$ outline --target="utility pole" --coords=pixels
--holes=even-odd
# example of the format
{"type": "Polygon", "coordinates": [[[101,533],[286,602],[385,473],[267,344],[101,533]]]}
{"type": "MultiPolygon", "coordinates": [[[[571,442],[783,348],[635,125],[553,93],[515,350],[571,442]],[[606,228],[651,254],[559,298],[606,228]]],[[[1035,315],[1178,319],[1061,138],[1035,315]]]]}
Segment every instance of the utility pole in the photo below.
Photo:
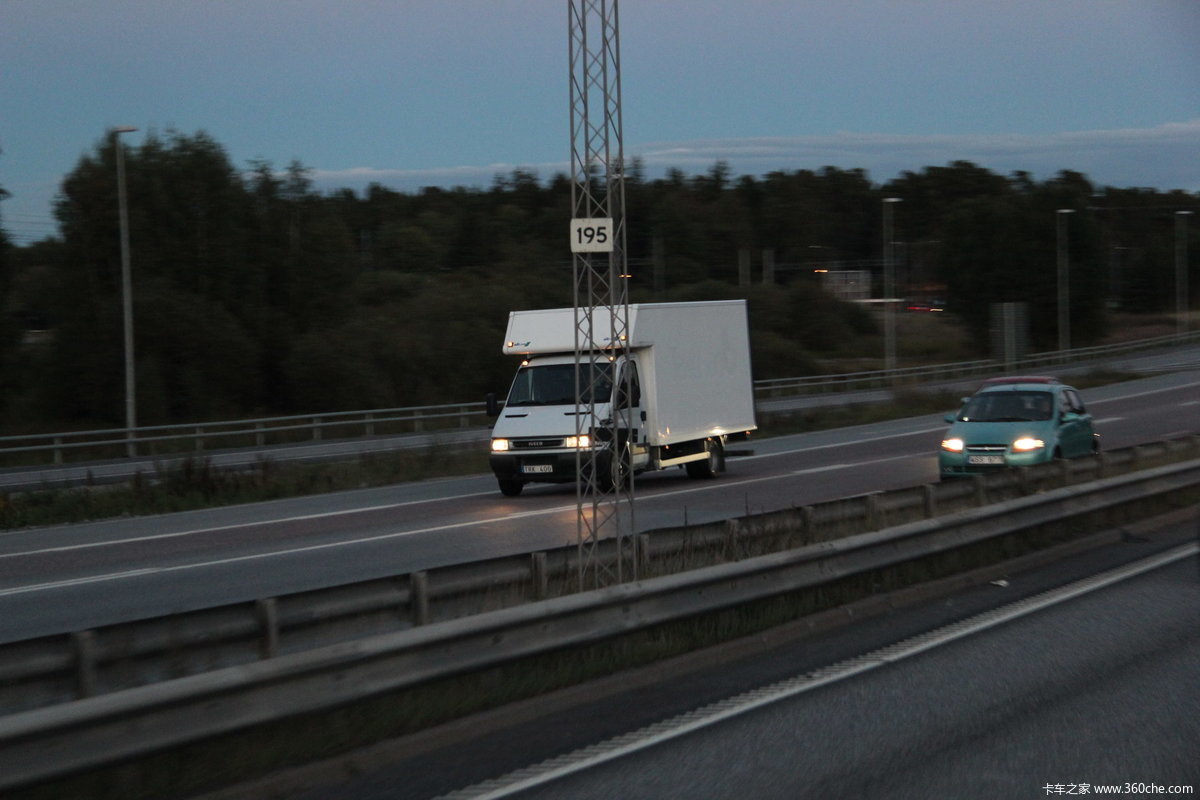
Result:
{"type": "Polygon", "coordinates": [[[1066,351],[1070,349],[1071,336],[1070,327],[1069,262],[1069,242],[1067,224],[1068,215],[1073,214],[1075,209],[1063,209],[1056,211],[1057,227],[1057,311],[1058,351],[1066,351]]]}
{"type": "Polygon", "coordinates": [[[617,0],[569,0],[569,36],[572,194],[571,247],[573,255],[575,329],[576,437],[588,436],[589,447],[577,449],[577,532],[580,590],[598,588],[636,578],[636,556],[627,572],[623,561],[633,539],[633,480],[628,465],[629,432],[635,429],[628,403],[609,403],[614,395],[629,397],[630,371],[622,368],[629,345],[629,313],[624,200],[624,165],[617,0]],[[616,546],[612,557],[603,556],[600,543],[607,538],[616,546]],[[611,387],[624,380],[626,392],[613,392],[611,387]]]}
{"type": "Polygon", "coordinates": [[[119,135],[123,133],[137,132],[137,128],[129,126],[119,126],[112,129],[112,139],[115,151],[118,183],[118,207],[120,242],[122,286],[123,330],[125,377],[126,441],[128,458],[136,457],[135,437],[137,428],[135,364],[133,330],[132,287],[129,238],[128,209],[125,172],[124,149],[119,135]]]}
{"type": "Polygon", "coordinates": [[[883,293],[884,297],[885,343],[885,351],[884,366],[885,370],[894,370],[897,365],[897,351],[894,301],[895,287],[894,246],[893,237],[894,207],[896,203],[902,202],[902,198],[888,197],[883,199],[884,277],[883,293]]]}
{"type": "Polygon", "coordinates": [[[1193,211],[1175,211],[1176,227],[1176,257],[1175,261],[1176,285],[1176,304],[1177,334],[1181,336],[1188,331],[1188,315],[1190,310],[1188,280],[1187,259],[1187,217],[1192,216],[1193,211]]]}

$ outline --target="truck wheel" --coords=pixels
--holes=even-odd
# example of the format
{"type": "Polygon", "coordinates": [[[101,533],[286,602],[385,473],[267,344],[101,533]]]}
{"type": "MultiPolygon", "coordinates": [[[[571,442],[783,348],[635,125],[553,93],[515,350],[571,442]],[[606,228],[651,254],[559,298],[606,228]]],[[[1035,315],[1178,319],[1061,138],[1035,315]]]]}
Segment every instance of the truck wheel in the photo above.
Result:
{"type": "Polygon", "coordinates": [[[717,474],[723,470],[723,449],[719,443],[708,439],[705,443],[705,449],[707,457],[703,460],[688,462],[685,466],[689,477],[695,479],[710,479],[715,478],[717,474]]]}
{"type": "Polygon", "coordinates": [[[498,485],[501,492],[504,496],[513,497],[519,496],[522,493],[524,482],[516,479],[498,479],[498,485]]]}

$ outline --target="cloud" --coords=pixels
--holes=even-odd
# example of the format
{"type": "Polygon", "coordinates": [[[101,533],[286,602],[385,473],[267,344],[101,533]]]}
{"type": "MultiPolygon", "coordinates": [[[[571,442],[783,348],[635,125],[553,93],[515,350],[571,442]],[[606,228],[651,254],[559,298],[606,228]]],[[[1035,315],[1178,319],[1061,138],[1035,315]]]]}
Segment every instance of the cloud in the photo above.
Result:
{"type": "MultiPolygon", "coordinates": [[[[845,132],[816,136],[699,139],[642,143],[626,147],[628,156],[640,158],[652,179],[674,168],[690,175],[706,172],[718,161],[727,162],[733,174],[760,176],[770,172],[820,168],[865,169],[874,182],[883,183],[900,174],[964,159],[1003,175],[1022,170],[1044,180],[1065,169],[1085,173],[1096,185],[1200,191],[1200,119],[1149,127],[1033,134],[1006,133],[992,134],[914,135],[845,132]]],[[[372,182],[405,191],[427,186],[488,187],[497,175],[508,175],[517,169],[532,171],[544,179],[569,170],[566,158],[561,162],[533,164],[500,163],[416,169],[358,167],[344,170],[317,170],[312,177],[323,188],[362,188],[372,182]]]]}

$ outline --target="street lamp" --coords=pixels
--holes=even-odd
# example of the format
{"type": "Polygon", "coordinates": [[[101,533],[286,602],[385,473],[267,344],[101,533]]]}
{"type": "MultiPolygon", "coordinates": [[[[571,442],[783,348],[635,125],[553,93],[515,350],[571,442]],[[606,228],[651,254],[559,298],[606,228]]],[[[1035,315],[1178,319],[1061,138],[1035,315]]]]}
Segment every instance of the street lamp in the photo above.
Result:
{"type": "Polygon", "coordinates": [[[1193,211],[1176,211],[1175,215],[1176,221],[1176,300],[1177,334],[1182,335],[1187,331],[1189,306],[1187,264],[1186,218],[1191,215],[1193,211]]]}
{"type": "Polygon", "coordinates": [[[116,152],[122,279],[125,374],[125,394],[127,455],[132,458],[136,455],[134,440],[136,429],[136,412],[131,276],[125,170],[123,147],[119,138],[122,133],[137,132],[137,127],[119,126],[112,129],[113,144],[116,152]]]}
{"type": "Polygon", "coordinates": [[[892,235],[894,207],[896,203],[902,202],[901,198],[889,197],[883,199],[884,274],[884,288],[885,356],[885,370],[896,369],[896,336],[893,299],[894,291],[893,234],[892,235]]]}
{"type": "Polygon", "coordinates": [[[1069,288],[1068,265],[1067,216],[1074,213],[1074,209],[1057,209],[1057,248],[1058,252],[1057,265],[1058,307],[1057,311],[1058,333],[1058,351],[1065,351],[1070,349],[1069,288]]]}

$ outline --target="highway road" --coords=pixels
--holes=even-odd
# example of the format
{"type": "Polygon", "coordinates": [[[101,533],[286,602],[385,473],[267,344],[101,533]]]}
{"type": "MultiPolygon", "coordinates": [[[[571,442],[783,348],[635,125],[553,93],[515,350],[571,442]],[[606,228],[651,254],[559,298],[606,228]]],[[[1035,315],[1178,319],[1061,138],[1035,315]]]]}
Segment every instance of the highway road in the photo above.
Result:
{"type": "MultiPolygon", "coordinates": [[[[576,534],[574,487],[532,486],[519,498],[502,498],[490,476],[474,476],[187,513],[0,533],[0,642],[197,608],[574,543],[576,534]]],[[[935,448],[946,426],[939,414],[852,428],[753,441],[754,455],[729,460],[729,472],[714,481],[689,481],[681,470],[647,476],[637,481],[636,528],[644,530],[801,505],[862,493],[935,481],[935,448]]],[[[1200,432],[1200,370],[1161,375],[1084,392],[1105,448],[1118,447],[1200,432]]]]}
{"type": "MultiPolygon", "coordinates": [[[[415,757],[397,745],[360,777],[338,781],[337,796],[367,800],[427,797],[444,791],[453,797],[656,800],[675,798],[860,798],[910,800],[933,798],[1026,798],[1097,793],[1096,787],[1113,785],[1132,797],[1200,790],[1200,624],[1200,592],[1195,521],[1189,519],[1174,535],[1183,542],[1120,569],[1104,563],[1113,553],[1093,553],[1068,565],[1078,579],[1061,585],[1062,564],[1012,576],[1007,586],[988,585],[825,634],[788,641],[744,657],[716,658],[693,670],[662,670],[653,682],[625,676],[632,686],[552,709],[548,702],[526,722],[477,721],[477,733],[415,757]],[[451,750],[463,779],[526,758],[524,767],[454,791],[451,750]],[[1095,567],[1113,569],[1093,578],[1095,567]]],[[[313,800],[334,790],[322,784],[319,788],[278,795],[313,800]]],[[[305,778],[319,786],[331,765],[305,778]]],[[[1135,553],[1140,546],[1122,543],[1108,549],[1135,553]]]]}

